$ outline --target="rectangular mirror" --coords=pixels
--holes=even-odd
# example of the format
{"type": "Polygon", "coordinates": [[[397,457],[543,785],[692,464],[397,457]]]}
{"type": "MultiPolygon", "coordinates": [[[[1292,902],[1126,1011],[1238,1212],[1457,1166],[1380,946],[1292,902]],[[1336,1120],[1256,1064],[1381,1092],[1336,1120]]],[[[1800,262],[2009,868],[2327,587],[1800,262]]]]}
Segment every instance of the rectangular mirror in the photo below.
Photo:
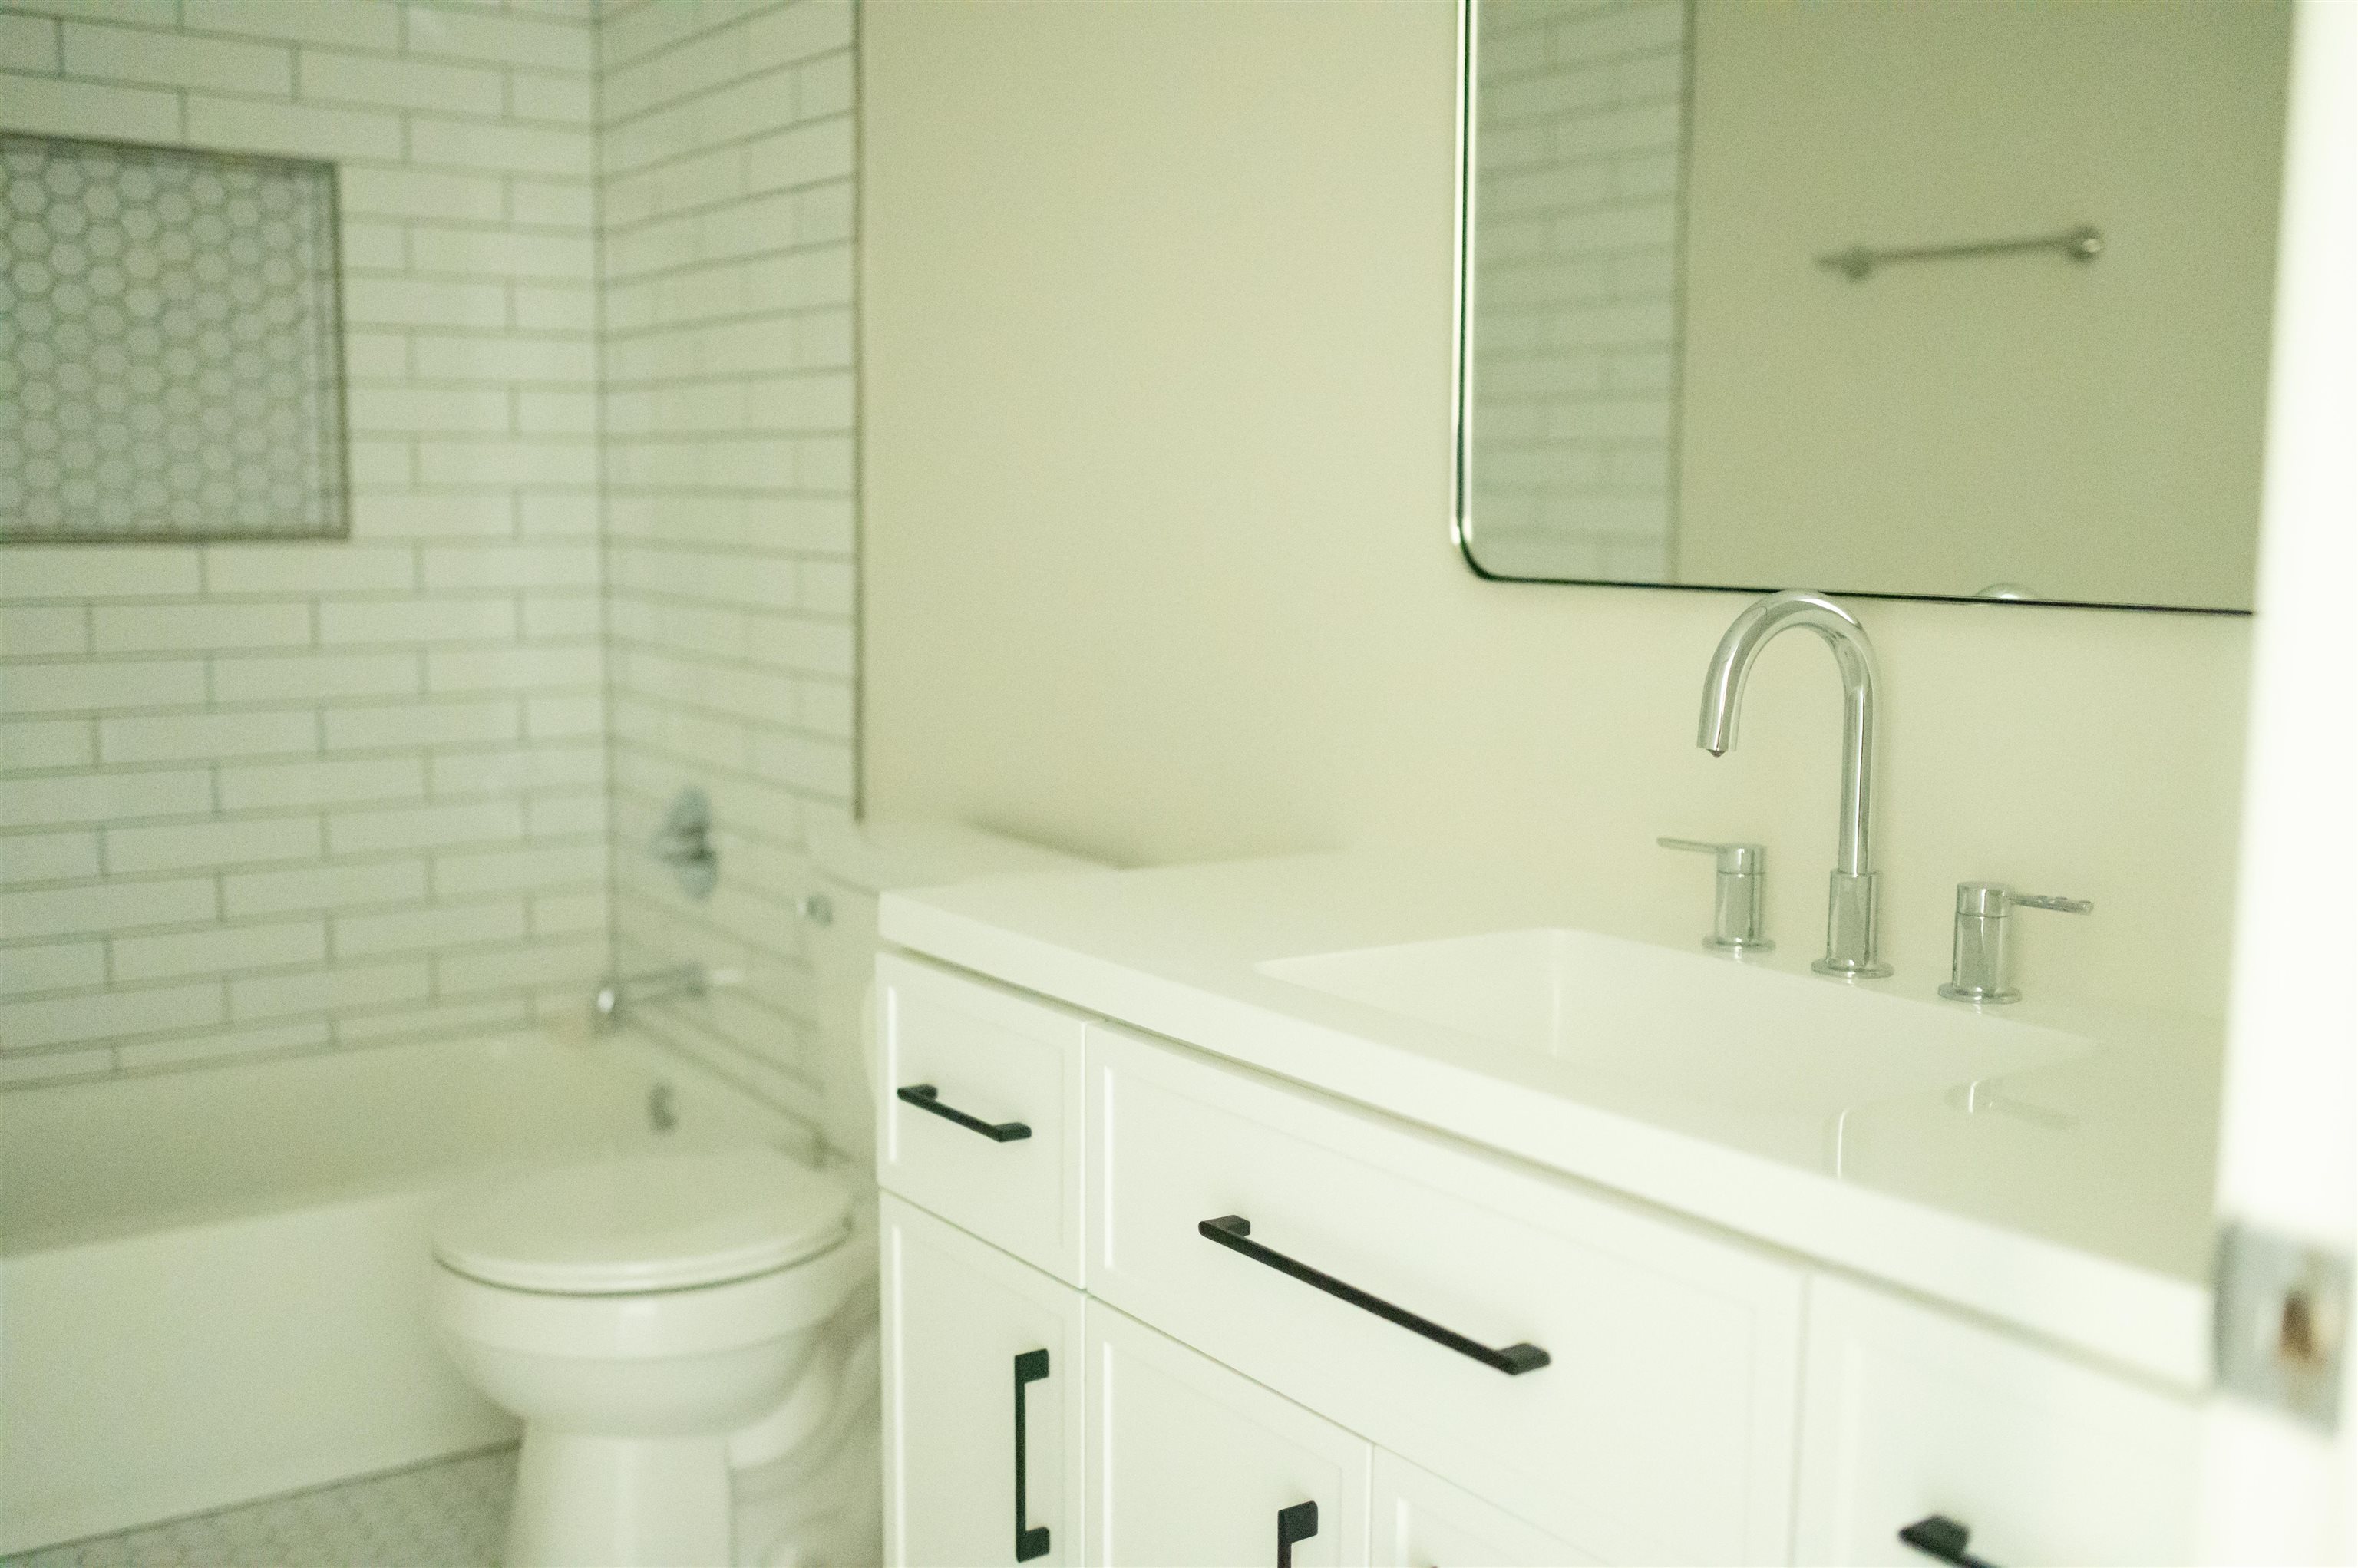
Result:
{"type": "Polygon", "coordinates": [[[2290,22],[2285,0],[1465,0],[1457,536],[1474,570],[1498,579],[1754,589],[1802,586],[1857,595],[2248,611],[2252,603],[2290,22]]]}

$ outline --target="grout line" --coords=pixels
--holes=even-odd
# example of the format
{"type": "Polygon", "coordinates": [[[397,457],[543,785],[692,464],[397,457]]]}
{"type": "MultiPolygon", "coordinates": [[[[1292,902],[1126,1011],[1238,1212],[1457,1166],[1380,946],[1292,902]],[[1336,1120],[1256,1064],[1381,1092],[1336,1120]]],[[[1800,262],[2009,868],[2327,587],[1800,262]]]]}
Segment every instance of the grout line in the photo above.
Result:
{"type": "Polygon", "coordinates": [[[622,931],[616,892],[622,874],[620,814],[616,756],[618,665],[613,642],[614,551],[610,486],[605,482],[611,471],[609,327],[611,231],[608,224],[607,198],[611,184],[604,170],[606,141],[611,129],[605,118],[606,93],[613,68],[604,56],[611,17],[601,16],[594,32],[591,117],[594,129],[593,163],[600,176],[591,189],[594,345],[595,427],[598,438],[600,484],[597,503],[599,562],[598,625],[602,652],[600,697],[603,722],[604,797],[607,822],[605,961],[609,974],[620,971],[622,931]]]}

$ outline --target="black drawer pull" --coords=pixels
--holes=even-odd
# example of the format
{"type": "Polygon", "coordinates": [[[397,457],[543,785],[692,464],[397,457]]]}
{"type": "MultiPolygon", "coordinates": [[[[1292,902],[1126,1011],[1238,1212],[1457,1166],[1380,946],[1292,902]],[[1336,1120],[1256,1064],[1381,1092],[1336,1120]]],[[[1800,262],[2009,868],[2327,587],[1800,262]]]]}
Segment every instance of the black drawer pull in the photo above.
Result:
{"type": "Polygon", "coordinates": [[[1026,1385],[1047,1378],[1050,1370],[1049,1350],[1043,1348],[1017,1354],[1013,1358],[1014,1499],[1015,1562],[1022,1563],[1045,1555],[1050,1550],[1050,1530],[1045,1526],[1027,1527],[1027,1488],[1026,1385]]]}
{"type": "Polygon", "coordinates": [[[1314,1537],[1318,1531],[1318,1508],[1315,1500],[1303,1502],[1280,1509],[1277,1515],[1277,1541],[1276,1568],[1292,1568],[1291,1549],[1296,1542],[1314,1537]]]}
{"type": "Polygon", "coordinates": [[[1552,1358],[1545,1350],[1526,1343],[1498,1348],[1487,1346],[1249,1238],[1251,1222],[1238,1215],[1199,1221],[1199,1234],[1223,1246],[1512,1377],[1548,1366],[1552,1358]]]}
{"type": "Polygon", "coordinates": [[[1934,1515],[1900,1529],[1898,1540],[1920,1553],[1961,1568],[1996,1568],[1985,1560],[1967,1552],[1971,1529],[1943,1516],[1934,1515]]]}
{"type": "Polygon", "coordinates": [[[899,1099],[1001,1142],[1024,1140],[1032,1136],[1029,1125],[1019,1121],[990,1123],[940,1102],[936,1087],[928,1083],[899,1087],[895,1093],[899,1099]]]}

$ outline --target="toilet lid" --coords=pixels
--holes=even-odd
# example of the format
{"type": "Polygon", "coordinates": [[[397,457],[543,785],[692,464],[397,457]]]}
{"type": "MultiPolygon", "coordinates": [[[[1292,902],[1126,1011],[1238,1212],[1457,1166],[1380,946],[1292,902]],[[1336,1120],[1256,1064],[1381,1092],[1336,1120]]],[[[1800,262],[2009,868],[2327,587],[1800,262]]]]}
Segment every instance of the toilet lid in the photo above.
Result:
{"type": "Polygon", "coordinates": [[[602,1294],[682,1289],[738,1280],[784,1267],[826,1251],[842,1240],[849,1229],[850,1195],[838,1184],[764,1145],[750,1144],[689,1152],[620,1155],[540,1169],[470,1193],[447,1208],[433,1229],[434,1254],[448,1268],[490,1284],[550,1293],[602,1294]]]}

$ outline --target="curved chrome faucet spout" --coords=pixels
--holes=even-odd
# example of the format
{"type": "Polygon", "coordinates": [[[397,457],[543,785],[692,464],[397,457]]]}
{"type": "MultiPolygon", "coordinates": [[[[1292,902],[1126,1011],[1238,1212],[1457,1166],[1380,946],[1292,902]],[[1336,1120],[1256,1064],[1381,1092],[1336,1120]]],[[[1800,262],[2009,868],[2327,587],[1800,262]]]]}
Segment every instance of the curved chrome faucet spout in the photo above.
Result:
{"type": "Polygon", "coordinates": [[[1782,632],[1801,627],[1825,640],[1835,658],[1844,688],[1844,723],[1837,865],[1831,883],[1826,956],[1812,966],[1823,973],[1872,977],[1890,972],[1876,957],[1875,876],[1871,843],[1871,790],[1877,670],[1871,643],[1863,626],[1847,610],[1820,593],[1790,589],[1757,600],[1739,615],[1722,638],[1707,670],[1698,723],[1697,744],[1714,756],[1725,755],[1736,743],[1742,691],[1759,650],[1782,632]]]}

